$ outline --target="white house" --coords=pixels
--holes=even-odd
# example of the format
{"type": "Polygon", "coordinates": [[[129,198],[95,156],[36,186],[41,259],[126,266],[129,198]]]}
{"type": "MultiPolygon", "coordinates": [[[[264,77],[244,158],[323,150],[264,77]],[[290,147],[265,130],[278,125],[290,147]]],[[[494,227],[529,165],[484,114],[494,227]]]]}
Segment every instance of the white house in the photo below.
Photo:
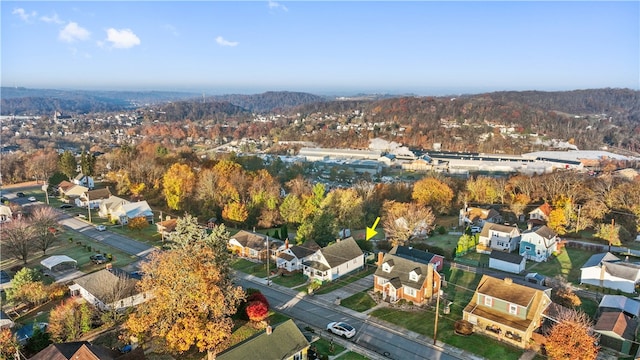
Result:
{"type": "Polygon", "coordinates": [[[490,254],[491,250],[496,250],[506,252],[511,252],[517,249],[521,238],[519,229],[514,226],[509,226],[488,222],[486,222],[483,227],[478,239],[479,243],[476,248],[477,252],[490,254]]]}
{"type": "Polygon", "coordinates": [[[534,225],[543,225],[547,223],[549,216],[551,212],[551,206],[547,203],[542,205],[529,212],[529,217],[528,222],[534,225]]]}
{"type": "Polygon", "coordinates": [[[12,212],[10,207],[6,205],[0,205],[0,223],[12,220],[12,212]]]}
{"type": "Polygon", "coordinates": [[[242,230],[230,237],[227,246],[229,250],[239,256],[244,257],[262,260],[267,260],[267,241],[269,249],[268,253],[270,258],[278,257],[276,256],[285,249],[285,242],[278,239],[272,238],[262,234],[242,230]]]}
{"type": "Polygon", "coordinates": [[[346,274],[364,267],[364,254],[354,239],[351,237],[346,239],[338,240],[333,244],[318,250],[305,261],[303,263],[303,273],[308,276],[310,280],[316,280],[321,282],[334,280],[346,274]]]}
{"type": "Polygon", "coordinates": [[[526,259],[538,262],[546,261],[557,249],[557,244],[559,240],[556,233],[547,226],[543,225],[533,229],[527,230],[522,233],[519,248],[519,254],[525,257],[526,259]]]}
{"type": "Polygon", "coordinates": [[[74,184],[79,185],[93,189],[95,185],[93,177],[82,174],[84,173],[79,173],[72,181],[74,184]]]}
{"type": "Polygon", "coordinates": [[[636,292],[636,285],[640,280],[640,265],[622,261],[613,254],[606,252],[591,256],[581,268],[581,276],[580,283],[621,291],[631,294],[636,292]]]}
{"type": "Polygon", "coordinates": [[[153,223],[154,219],[152,210],[146,201],[140,201],[136,202],[128,202],[117,207],[112,211],[110,215],[111,219],[117,219],[119,223],[124,225],[128,224],[129,220],[139,217],[144,217],[149,223],[153,223]]]}
{"type": "Polygon", "coordinates": [[[100,202],[98,215],[101,217],[111,219],[111,215],[116,209],[125,204],[130,202],[129,201],[119,197],[113,195],[108,198],[100,202]]]}
{"type": "Polygon", "coordinates": [[[519,274],[525,270],[526,260],[524,257],[515,253],[511,253],[493,250],[490,254],[489,259],[489,267],[495,269],[503,271],[512,273],[519,274]]]}
{"type": "Polygon", "coordinates": [[[290,272],[303,269],[303,261],[310,260],[310,256],[314,254],[322,248],[314,241],[307,241],[300,245],[288,246],[288,241],[285,241],[285,248],[277,256],[276,263],[278,268],[282,268],[290,272]]]}
{"type": "Polygon", "coordinates": [[[80,195],[80,197],[76,198],[75,201],[76,206],[85,208],[88,206],[92,209],[99,209],[101,202],[111,197],[111,193],[108,187],[104,188],[95,190],[89,190],[80,195]]]}
{"type": "Polygon", "coordinates": [[[102,310],[106,310],[111,309],[120,310],[137,305],[148,300],[151,296],[145,293],[141,293],[135,288],[138,280],[130,276],[130,274],[120,269],[112,268],[98,271],[74,280],[74,284],[69,286],[72,296],[80,296],[90,303],[98,307],[102,310]]]}

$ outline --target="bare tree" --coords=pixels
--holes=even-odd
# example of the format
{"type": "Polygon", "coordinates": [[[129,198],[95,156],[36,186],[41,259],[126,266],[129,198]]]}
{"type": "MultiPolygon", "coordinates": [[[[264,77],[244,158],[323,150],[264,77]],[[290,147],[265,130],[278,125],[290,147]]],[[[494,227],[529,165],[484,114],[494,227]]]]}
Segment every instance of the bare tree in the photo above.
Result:
{"type": "Polygon", "coordinates": [[[408,242],[414,237],[432,230],[435,219],[435,217],[430,208],[419,205],[415,203],[399,203],[392,201],[386,201],[383,206],[384,210],[383,227],[387,238],[391,241],[393,245],[403,245],[408,242]]]}
{"type": "Polygon", "coordinates": [[[126,298],[130,297],[136,293],[136,281],[132,279],[130,275],[124,271],[117,269],[112,269],[112,271],[116,277],[115,281],[105,284],[103,291],[100,295],[100,298],[107,307],[106,313],[109,314],[109,318],[116,322],[120,313],[119,309],[125,306],[131,306],[131,303],[124,303],[126,298]],[[118,301],[124,302],[119,307],[118,301]]]}
{"type": "Polygon", "coordinates": [[[36,206],[31,212],[30,222],[35,233],[36,241],[38,247],[46,256],[46,250],[58,240],[56,235],[59,226],[58,222],[59,214],[52,208],[48,206],[36,206]]]}
{"type": "Polygon", "coordinates": [[[1,239],[3,251],[20,260],[26,265],[28,258],[35,246],[35,239],[36,235],[33,227],[30,223],[23,219],[17,219],[3,225],[1,239]]]}

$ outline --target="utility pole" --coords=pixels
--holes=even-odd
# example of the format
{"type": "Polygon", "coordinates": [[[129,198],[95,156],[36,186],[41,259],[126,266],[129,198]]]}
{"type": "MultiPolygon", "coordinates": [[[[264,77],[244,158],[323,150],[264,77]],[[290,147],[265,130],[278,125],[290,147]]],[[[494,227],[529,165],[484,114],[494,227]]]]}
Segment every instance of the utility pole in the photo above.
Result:
{"type": "Polygon", "coordinates": [[[267,286],[270,286],[270,281],[269,274],[270,276],[269,269],[270,256],[269,241],[269,237],[270,236],[266,235],[266,263],[267,281],[267,286]]]}
{"type": "MultiPolygon", "coordinates": [[[[434,328],[433,345],[436,345],[437,337],[438,322],[439,314],[440,293],[441,287],[441,280],[437,287],[436,304],[436,308],[435,319],[434,328]]],[[[435,268],[434,271],[435,273],[435,268]]]]}
{"type": "Polygon", "coordinates": [[[88,217],[89,223],[91,223],[91,206],[89,194],[89,191],[87,191],[87,199],[88,217]]]}
{"type": "Polygon", "coordinates": [[[578,210],[578,214],[576,224],[576,234],[580,229],[579,230],[579,225],[581,210],[581,205],[579,205],[578,210]]]}
{"type": "Polygon", "coordinates": [[[614,219],[612,219],[611,223],[611,227],[609,239],[609,247],[608,251],[611,252],[611,245],[613,240],[614,232],[614,219]]]}

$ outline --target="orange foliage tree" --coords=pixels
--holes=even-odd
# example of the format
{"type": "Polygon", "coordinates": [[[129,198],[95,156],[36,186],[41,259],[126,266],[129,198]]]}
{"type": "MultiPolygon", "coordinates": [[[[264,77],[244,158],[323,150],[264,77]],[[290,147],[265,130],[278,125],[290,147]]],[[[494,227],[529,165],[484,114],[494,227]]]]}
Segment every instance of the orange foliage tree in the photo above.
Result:
{"type": "Polygon", "coordinates": [[[142,216],[138,217],[136,217],[128,221],[127,227],[131,230],[136,230],[139,232],[149,226],[149,224],[146,218],[142,216]]]}
{"type": "Polygon", "coordinates": [[[142,265],[142,270],[146,275],[139,283],[140,290],[151,294],[151,299],[139,305],[135,313],[130,316],[124,326],[132,334],[163,339],[165,347],[171,352],[183,353],[195,345],[201,351],[207,351],[210,359],[214,358],[230,335],[233,327],[232,315],[236,312],[238,304],[244,296],[243,290],[232,283],[230,273],[227,269],[229,256],[223,243],[224,239],[204,239],[201,231],[195,227],[192,234],[186,233],[180,235],[185,238],[180,247],[167,251],[153,254],[149,262],[142,265]]]}
{"type": "Polygon", "coordinates": [[[550,359],[592,360],[596,358],[599,346],[595,345],[596,339],[591,329],[591,322],[585,313],[564,308],[558,315],[559,322],[552,327],[547,337],[546,348],[547,354],[550,359]]]}
{"type": "Polygon", "coordinates": [[[163,176],[163,192],[167,202],[167,206],[172,209],[177,210],[181,209],[182,203],[192,192],[196,181],[195,174],[187,164],[174,163],[163,176]]]}
{"type": "Polygon", "coordinates": [[[6,328],[0,330],[0,359],[9,359],[13,358],[19,352],[20,346],[15,336],[10,329],[6,328]]]}
{"type": "Polygon", "coordinates": [[[412,197],[418,204],[432,207],[436,212],[443,213],[447,211],[451,205],[454,195],[452,189],[444,182],[436,178],[431,177],[427,177],[415,182],[412,197]]]}

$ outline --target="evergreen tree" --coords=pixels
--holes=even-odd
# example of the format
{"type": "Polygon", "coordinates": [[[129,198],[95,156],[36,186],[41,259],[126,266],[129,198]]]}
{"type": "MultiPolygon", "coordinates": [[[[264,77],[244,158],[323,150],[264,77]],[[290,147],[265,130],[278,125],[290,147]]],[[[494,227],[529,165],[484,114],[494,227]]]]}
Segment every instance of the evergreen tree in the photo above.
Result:
{"type": "Polygon", "coordinates": [[[59,164],[60,171],[67,176],[68,180],[71,180],[76,174],[77,166],[77,162],[74,155],[70,151],[66,150],[60,157],[59,164]]]}

